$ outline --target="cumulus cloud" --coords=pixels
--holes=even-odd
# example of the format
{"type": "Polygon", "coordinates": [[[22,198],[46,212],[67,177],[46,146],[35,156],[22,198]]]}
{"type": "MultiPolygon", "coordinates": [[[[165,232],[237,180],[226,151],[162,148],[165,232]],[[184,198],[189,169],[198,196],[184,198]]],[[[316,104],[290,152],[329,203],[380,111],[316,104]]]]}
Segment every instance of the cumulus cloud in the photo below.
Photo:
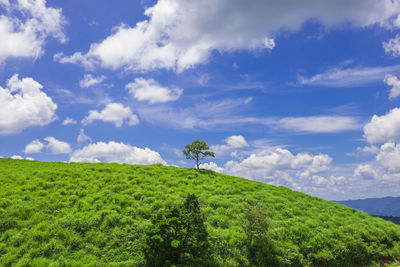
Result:
{"type": "Polygon", "coordinates": [[[288,186],[288,187],[305,192],[314,192],[315,187],[327,186],[331,186],[345,183],[343,175],[339,177],[335,176],[324,177],[319,174],[330,170],[332,159],[328,154],[319,154],[315,155],[305,152],[294,154],[287,149],[279,148],[268,148],[252,152],[252,153],[246,157],[240,160],[231,160],[226,162],[222,167],[213,162],[201,164],[201,168],[209,169],[231,175],[244,177],[250,179],[264,181],[271,184],[288,186]]]}
{"type": "Polygon", "coordinates": [[[80,129],[79,134],[77,138],[77,141],[78,143],[91,142],[92,140],[89,136],[85,135],[84,130],[85,129],[80,129]]]}
{"type": "Polygon", "coordinates": [[[95,110],[90,110],[89,113],[82,121],[83,125],[87,125],[91,123],[96,120],[101,120],[101,121],[114,123],[115,127],[121,127],[125,123],[130,126],[135,125],[139,123],[138,117],[133,113],[129,107],[125,107],[120,103],[110,103],[105,106],[104,110],[99,111],[95,110]]]}
{"type": "Polygon", "coordinates": [[[47,149],[51,154],[68,154],[72,152],[72,151],[71,147],[69,143],[58,140],[55,138],[50,136],[43,139],[48,143],[43,143],[37,139],[32,141],[28,144],[26,146],[23,153],[28,154],[41,153],[43,149],[47,149]]]}
{"type": "Polygon", "coordinates": [[[396,97],[400,96],[400,80],[395,76],[391,74],[387,74],[389,75],[386,75],[384,81],[388,86],[392,86],[392,88],[390,90],[389,98],[392,99],[396,98],[396,97]]]}
{"type": "Polygon", "coordinates": [[[286,1],[261,0],[253,1],[235,1],[223,0],[216,2],[212,0],[198,1],[174,0],[159,0],[155,5],[146,9],[144,14],[149,17],[132,27],[124,24],[115,27],[112,34],[102,41],[91,45],[87,53],[77,52],[71,56],[60,54],[56,55],[55,59],[62,63],[73,63],[80,64],[88,68],[99,66],[113,69],[122,68],[144,71],[160,68],[172,69],[179,72],[207,61],[212,51],[227,52],[239,50],[272,49],[276,43],[272,39],[281,31],[292,32],[299,30],[306,21],[313,19],[328,27],[347,22],[356,27],[362,27],[377,24],[383,24],[389,19],[400,11],[400,6],[398,0],[384,0],[380,1],[370,0],[341,0],[337,1],[323,0],[298,1],[294,0],[286,1]]]}
{"type": "Polygon", "coordinates": [[[32,141],[28,144],[27,144],[24,150],[25,155],[26,154],[29,154],[40,153],[44,147],[44,144],[38,140],[37,139],[32,141]]]}
{"type": "Polygon", "coordinates": [[[57,138],[51,137],[50,136],[43,139],[49,143],[46,146],[47,149],[53,154],[68,154],[72,152],[72,150],[69,144],[66,142],[61,141],[56,139],[57,138]]]}
{"type": "MultiPolygon", "coordinates": [[[[313,155],[305,152],[294,155],[287,149],[275,148],[276,149],[264,150],[250,155],[241,161],[229,161],[225,164],[223,169],[225,173],[241,176],[252,179],[273,179],[278,178],[282,171],[285,172],[294,174],[296,176],[307,177],[311,174],[329,170],[332,159],[326,154],[313,155]]],[[[213,163],[212,166],[216,167],[213,163]]]]}
{"type": "Polygon", "coordinates": [[[372,117],[371,121],[367,123],[364,127],[364,136],[369,143],[397,142],[399,142],[400,138],[400,108],[395,108],[391,110],[386,114],[381,116],[375,115],[372,117]]]}
{"type": "Polygon", "coordinates": [[[16,74],[7,81],[7,87],[5,88],[0,87],[0,114],[4,114],[0,118],[0,135],[4,135],[17,133],[26,128],[33,126],[43,126],[50,123],[56,119],[55,113],[57,106],[47,94],[40,90],[44,87],[32,78],[24,78],[20,80],[16,74]],[[5,115],[7,114],[12,114],[12,116],[5,115]]]}
{"type": "Polygon", "coordinates": [[[357,166],[357,167],[354,171],[354,176],[362,178],[368,180],[372,180],[377,178],[378,177],[378,173],[375,167],[376,166],[374,166],[370,164],[361,164],[357,166]]]}
{"type": "Polygon", "coordinates": [[[365,150],[376,155],[374,161],[360,164],[356,167],[353,173],[353,177],[360,177],[369,180],[389,180],[396,181],[400,180],[400,109],[396,108],[391,110],[387,114],[380,116],[374,115],[370,122],[364,126],[364,136],[369,143],[381,143],[383,144],[379,147],[372,145],[362,150],[365,150]]]}
{"type": "Polygon", "coordinates": [[[158,163],[167,164],[161,157],[159,153],[148,148],[140,148],[126,144],[112,141],[107,143],[101,142],[90,144],[79,150],[74,151],[71,156],[70,159],[71,162],[112,162],[134,164],[154,164],[158,163]]]}
{"type": "Polygon", "coordinates": [[[243,136],[239,135],[228,136],[225,140],[225,144],[218,145],[214,145],[210,146],[210,150],[214,152],[219,156],[224,155],[230,152],[232,156],[233,155],[237,155],[236,151],[233,150],[237,149],[244,148],[249,146],[247,142],[243,136]]]}
{"type": "Polygon", "coordinates": [[[400,181],[400,145],[392,142],[388,142],[383,144],[380,148],[378,153],[375,158],[375,161],[364,164],[358,165],[354,172],[354,176],[359,177],[366,179],[385,180],[389,180],[400,181]]]}
{"type": "Polygon", "coordinates": [[[199,168],[203,169],[207,169],[212,170],[216,172],[222,173],[224,169],[223,168],[218,166],[216,163],[212,162],[208,163],[203,163],[199,165],[199,168]]]}
{"type": "Polygon", "coordinates": [[[157,103],[162,103],[177,100],[184,90],[177,88],[170,89],[166,87],[161,86],[158,82],[153,79],[135,78],[135,81],[126,85],[126,87],[131,95],[135,98],[140,101],[147,101],[152,104],[157,103]]]}
{"type": "Polygon", "coordinates": [[[392,55],[393,57],[397,57],[400,56],[400,35],[396,35],[396,37],[391,39],[387,42],[383,42],[382,44],[384,49],[386,53],[392,55]]]}
{"type": "Polygon", "coordinates": [[[243,136],[239,135],[235,135],[227,138],[225,140],[228,145],[233,148],[240,148],[247,147],[249,146],[247,142],[243,136]]]}
{"type": "Polygon", "coordinates": [[[103,75],[96,77],[91,74],[85,74],[83,79],[79,82],[81,88],[88,88],[92,86],[97,85],[103,82],[106,78],[107,77],[103,75]]]}
{"type": "Polygon", "coordinates": [[[312,155],[308,153],[301,153],[294,155],[286,149],[277,148],[273,150],[265,150],[256,154],[252,154],[248,157],[241,161],[228,161],[224,166],[226,174],[227,173],[254,179],[278,179],[281,172],[285,172],[288,174],[293,171],[296,171],[296,175],[299,176],[309,177],[310,174],[328,170],[332,160],[327,154],[312,155]]]}
{"type": "Polygon", "coordinates": [[[388,173],[396,173],[400,174],[400,144],[390,143],[386,143],[381,146],[379,154],[376,157],[376,162],[387,170],[388,173]]]}
{"type": "Polygon", "coordinates": [[[62,42],[66,42],[66,37],[63,32],[63,27],[65,23],[65,19],[62,14],[62,10],[53,8],[46,7],[46,0],[21,0],[10,2],[3,0],[1,3],[5,8],[7,12],[0,16],[0,38],[1,42],[0,51],[0,63],[11,57],[27,57],[36,58],[43,54],[43,46],[46,40],[50,37],[57,39],[62,42]]]}
{"type": "Polygon", "coordinates": [[[67,117],[62,123],[62,125],[66,126],[64,125],[76,124],[77,122],[77,121],[71,118],[67,117]]]}
{"type": "Polygon", "coordinates": [[[31,157],[27,157],[25,158],[19,155],[14,155],[10,157],[11,159],[24,160],[22,159],[29,160],[33,160],[35,159],[31,157]]]}

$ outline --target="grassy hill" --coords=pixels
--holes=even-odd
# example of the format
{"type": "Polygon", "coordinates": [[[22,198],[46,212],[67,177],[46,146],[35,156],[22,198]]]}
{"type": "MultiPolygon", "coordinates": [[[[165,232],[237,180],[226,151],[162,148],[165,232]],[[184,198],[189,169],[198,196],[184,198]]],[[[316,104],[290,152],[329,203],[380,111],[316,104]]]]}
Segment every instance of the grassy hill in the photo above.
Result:
{"type": "Polygon", "coordinates": [[[268,234],[280,266],[378,266],[400,259],[400,226],[336,203],[330,202],[282,187],[277,187],[240,178],[215,173],[211,171],[153,165],[149,166],[117,164],[52,163],[20,160],[0,159],[0,266],[105,266],[144,266],[143,248],[147,230],[151,223],[151,217],[157,211],[181,204],[189,192],[198,195],[209,236],[212,257],[217,266],[248,266],[249,262],[246,244],[247,236],[243,229],[244,211],[253,205],[262,205],[272,222],[268,234]]]}

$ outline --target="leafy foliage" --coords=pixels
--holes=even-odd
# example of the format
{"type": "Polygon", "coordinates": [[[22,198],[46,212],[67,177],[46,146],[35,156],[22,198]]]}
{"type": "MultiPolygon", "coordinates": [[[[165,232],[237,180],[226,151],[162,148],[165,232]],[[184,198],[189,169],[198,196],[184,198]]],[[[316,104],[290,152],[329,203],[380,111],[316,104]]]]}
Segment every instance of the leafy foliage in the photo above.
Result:
{"type": "Polygon", "coordinates": [[[168,212],[159,212],[152,219],[152,225],[147,233],[146,242],[145,257],[147,266],[163,266],[180,265],[205,266],[209,260],[208,254],[209,250],[208,235],[200,212],[200,208],[196,195],[190,194],[183,205],[171,208],[168,212]]]}
{"type": "Polygon", "coordinates": [[[166,218],[169,211],[182,206],[188,194],[194,194],[198,197],[209,242],[209,255],[214,266],[252,266],[258,257],[272,257],[275,266],[291,266],[301,262],[302,266],[380,266],[400,259],[400,226],[332,202],[327,201],[282,187],[277,187],[240,178],[215,173],[211,171],[153,165],[147,166],[119,164],[61,163],[0,159],[0,266],[144,266],[147,234],[153,226],[152,218],[159,212],[166,218]],[[261,243],[262,250],[267,249],[267,254],[248,253],[250,249],[261,243]],[[245,227],[251,220],[261,222],[254,229],[245,227]],[[261,207],[262,214],[257,218],[257,204],[261,207]],[[248,214],[249,207],[255,210],[248,214]],[[263,230],[265,221],[267,230],[263,230]]]}
{"type": "Polygon", "coordinates": [[[244,224],[242,226],[247,236],[246,244],[248,252],[248,257],[249,261],[252,266],[277,266],[278,263],[275,258],[276,253],[274,250],[274,245],[268,233],[272,223],[272,219],[267,216],[266,211],[263,207],[259,205],[251,206],[244,210],[245,220],[244,224]]]}
{"type": "Polygon", "coordinates": [[[381,218],[385,220],[390,221],[396,224],[400,225],[400,217],[394,216],[389,216],[375,215],[371,215],[373,216],[381,218]]]}
{"type": "Polygon", "coordinates": [[[208,157],[215,157],[215,156],[214,152],[209,151],[209,146],[203,141],[197,140],[192,142],[192,143],[185,146],[186,150],[182,150],[187,159],[191,159],[196,161],[196,166],[198,170],[199,168],[199,163],[200,161],[205,159],[208,157]]]}

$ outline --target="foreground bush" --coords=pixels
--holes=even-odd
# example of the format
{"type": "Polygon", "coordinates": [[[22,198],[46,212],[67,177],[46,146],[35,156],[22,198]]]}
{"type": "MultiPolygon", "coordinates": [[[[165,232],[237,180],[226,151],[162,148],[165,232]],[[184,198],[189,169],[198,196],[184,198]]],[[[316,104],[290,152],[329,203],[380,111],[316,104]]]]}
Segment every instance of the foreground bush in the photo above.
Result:
{"type": "Polygon", "coordinates": [[[184,266],[204,266],[211,265],[209,254],[208,234],[205,227],[202,216],[200,212],[200,207],[196,196],[191,193],[186,199],[184,204],[176,207],[171,208],[167,212],[163,211],[158,212],[152,219],[152,225],[147,232],[146,241],[146,247],[144,251],[147,266],[169,266],[173,265],[184,266]]]}

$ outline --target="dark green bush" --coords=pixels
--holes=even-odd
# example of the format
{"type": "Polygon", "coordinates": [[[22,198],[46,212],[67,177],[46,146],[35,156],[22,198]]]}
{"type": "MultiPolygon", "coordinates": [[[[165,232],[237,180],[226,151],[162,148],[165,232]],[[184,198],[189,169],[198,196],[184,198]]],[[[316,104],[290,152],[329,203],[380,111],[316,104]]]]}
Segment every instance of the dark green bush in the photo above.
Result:
{"type": "Polygon", "coordinates": [[[147,232],[145,254],[146,266],[170,266],[174,265],[183,266],[206,266],[209,262],[209,247],[208,234],[206,230],[200,210],[200,208],[196,195],[190,194],[183,205],[169,209],[167,212],[160,211],[152,219],[152,224],[150,228],[147,232]]]}

